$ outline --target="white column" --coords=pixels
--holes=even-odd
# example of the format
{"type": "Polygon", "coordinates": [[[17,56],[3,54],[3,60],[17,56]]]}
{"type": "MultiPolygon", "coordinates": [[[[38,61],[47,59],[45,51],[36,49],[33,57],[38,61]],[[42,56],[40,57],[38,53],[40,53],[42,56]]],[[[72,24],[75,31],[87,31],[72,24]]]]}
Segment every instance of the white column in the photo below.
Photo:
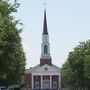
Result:
{"type": "Polygon", "coordinates": [[[59,84],[58,82],[59,85],[59,89],[61,89],[61,76],[59,74],[59,84]]]}
{"type": "Polygon", "coordinates": [[[33,85],[34,85],[33,81],[33,77],[34,77],[32,74],[32,90],[34,88],[33,85]]]}
{"type": "Polygon", "coordinates": [[[50,89],[52,89],[52,75],[50,75],[50,89]]]}
{"type": "Polygon", "coordinates": [[[42,83],[43,78],[42,80],[43,76],[41,74],[41,88],[42,90],[42,85],[43,81],[42,83]]]}

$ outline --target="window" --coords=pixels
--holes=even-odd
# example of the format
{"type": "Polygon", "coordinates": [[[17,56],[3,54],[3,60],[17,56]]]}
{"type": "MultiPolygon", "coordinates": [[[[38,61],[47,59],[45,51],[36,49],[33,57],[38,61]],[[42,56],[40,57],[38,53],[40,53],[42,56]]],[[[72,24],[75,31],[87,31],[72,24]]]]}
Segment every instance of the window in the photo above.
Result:
{"type": "Polygon", "coordinates": [[[37,80],[35,83],[35,89],[39,89],[39,82],[37,80]]]}
{"type": "Polygon", "coordinates": [[[57,81],[53,81],[53,88],[56,89],[57,87],[57,81]]]}
{"type": "Polygon", "coordinates": [[[43,76],[43,80],[50,80],[50,76],[43,76]]]}
{"type": "Polygon", "coordinates": [[[46,45],[44,45],[44,53],[48,53],[48,46],[46,45]]]}
{"type": "Polygon", "coordinates": [[[49,69],[46,67],[43,69],[46,71],[49,69]]]}

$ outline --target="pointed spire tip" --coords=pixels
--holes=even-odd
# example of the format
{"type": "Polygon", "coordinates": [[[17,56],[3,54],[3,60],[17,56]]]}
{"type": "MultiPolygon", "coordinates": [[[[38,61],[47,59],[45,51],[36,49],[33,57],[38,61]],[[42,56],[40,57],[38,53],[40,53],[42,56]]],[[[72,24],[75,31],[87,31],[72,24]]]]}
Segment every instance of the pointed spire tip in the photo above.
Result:
{"type": "Polygon", "coordinates": [[[48,34],[47,23],[46,13],[46,9],[44,9],[44,23],[43,30],[43,34],[48,34]]]}

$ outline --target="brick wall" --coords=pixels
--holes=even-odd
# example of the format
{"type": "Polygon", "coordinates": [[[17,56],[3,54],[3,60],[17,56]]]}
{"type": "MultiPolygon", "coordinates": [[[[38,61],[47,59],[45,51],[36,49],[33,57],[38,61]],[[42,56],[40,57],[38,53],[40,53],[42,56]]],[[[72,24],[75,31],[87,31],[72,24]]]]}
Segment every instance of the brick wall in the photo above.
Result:
{"type": "Polygon", "coordinates": [[[26,90],[28,90],[28,88],[32,88],[32,74],[31,73],[29,74],[25,74],[25,86],[26,90]]]}
{"type": "Polygon", "coordinates": [[[51,66],[52,64],[52,60],[50,59],[40,59],[40,66],[45,65],[43,64],[47,64],[51,66]]]}

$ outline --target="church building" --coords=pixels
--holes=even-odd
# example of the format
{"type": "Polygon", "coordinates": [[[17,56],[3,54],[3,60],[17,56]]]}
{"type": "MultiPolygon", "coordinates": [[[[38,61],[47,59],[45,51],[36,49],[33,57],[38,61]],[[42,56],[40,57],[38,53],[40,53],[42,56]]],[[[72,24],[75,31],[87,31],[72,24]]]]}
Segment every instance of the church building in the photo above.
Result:
{"type": "Polygon", "coordinates": [[[44,10],[44,20],[43,31],[42,36],[41,51],[40,64],[37,65],[29,69],[26,69],[25,74],[25,86],[26,90],[33,90],[31,89],[36,90],[61,90],[61,77],[60,68],[52,63],[52,58],[50,54],[50,50],[49,35],[47,25],[46,10],[44,10]]]}

